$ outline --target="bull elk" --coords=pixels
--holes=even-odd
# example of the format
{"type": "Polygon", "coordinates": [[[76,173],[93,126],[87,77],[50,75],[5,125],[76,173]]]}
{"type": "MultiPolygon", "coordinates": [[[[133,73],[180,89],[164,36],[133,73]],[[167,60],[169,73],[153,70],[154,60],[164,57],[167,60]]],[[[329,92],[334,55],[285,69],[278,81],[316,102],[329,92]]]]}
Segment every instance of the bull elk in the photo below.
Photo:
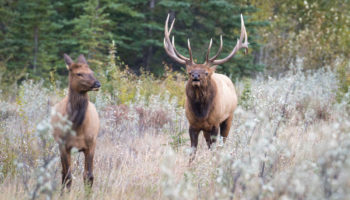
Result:
{"type": "Polygon", "coordinates": [[[181,64],[186,66],[186,70],[189,77],[186,87],[186,101],[185,106],[186,116],[189,122],[189,132],[191,143],[192,152],[190,158],[190,163],[194,160],[198,143],[198,138],[200,131],[203,131],[208,148],[210,148],[212,144],[216,142],[216,138],[220,128],[220,134],[225,142],[229,132],[233,117],[233,113],[237,106],[237,97],[233,83],[228,77],[222,74],[215,73],[216,66],[224,63],[230,60],[241,48],[246,48],[245,53],[247,53],[248,47],[247,35],[244,23],[243,17],[241,14],[241,35],[236,45],[228,56],[222,59],[217,59],[222,50],[223,44],[222,35],[220,38],[220,46],[217,52],[213,57],[209,58],[210,50],[212,45],[212,41],[211,39],[206,54],[206,59],[204,64],[196,64],[193,60],[189,38],[188,43],[189,58],[182,55],[175,49],[174,36],[170,41],[170,36],[175,20],[174,18],[169,30],[168,26],[169,18],[169,14],[165,23],[165,28],[164,47],[166,52],[172,59],[181,64]]]}
{"type": "Polygon", "coordinates": [[[91,187],[93,183],[93,161],[96,143],[96,139],[99,131],[99,117],[95,107],[89,100],[87,92],[90,91],[98,91],[101,85],[99,81],[94,77],[93,72],[89,67],[85,58],[83,55],[78,56],[76,64],[68,55],[64,54],[64,58],[67,68],[69,71],[69,82],[68,95],[62,100],[54,106],[55,114],[52,118],[51,122],[54,128],[54,139],[58,142],[62,167],[62,180],[63,188],[66,186],[69,190],[72,184],[71,167],[71,149],[74,147],[85,154],[84,176],[83,174],[84,183],[91,187]],[[66,125],[68,121],[64,121],[64,116],[71,122],[72,130],[74,130],[75,134],[71,134],[58,127],[59,123],[66,125]]]}

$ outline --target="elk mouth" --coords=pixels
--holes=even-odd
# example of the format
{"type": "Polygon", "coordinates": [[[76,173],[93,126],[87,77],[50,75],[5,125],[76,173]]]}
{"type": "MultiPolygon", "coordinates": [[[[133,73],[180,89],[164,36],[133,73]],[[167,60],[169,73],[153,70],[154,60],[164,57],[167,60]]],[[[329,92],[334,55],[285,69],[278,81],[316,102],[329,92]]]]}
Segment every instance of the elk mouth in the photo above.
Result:
{"type": "Polygon", "coordinates": [[[198,79],[192,79],[192,86],[200,86],[200,80],[198,79]]]}
{"type": "Polygon", "coordinates": [[[90,89],[92,90],[90,91],[99,91],[99,87],[94,87],[90,89]]]}

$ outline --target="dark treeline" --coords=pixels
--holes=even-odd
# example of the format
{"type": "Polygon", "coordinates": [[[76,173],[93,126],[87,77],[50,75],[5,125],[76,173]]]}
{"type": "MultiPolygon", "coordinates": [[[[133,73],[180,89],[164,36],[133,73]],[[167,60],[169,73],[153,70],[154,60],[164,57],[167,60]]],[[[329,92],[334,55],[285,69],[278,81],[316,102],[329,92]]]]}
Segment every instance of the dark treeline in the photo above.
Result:
{"type": "Polygon", "coordinates": [[[240,32],[240,14],[244,14],[250,45],[250,50],[248,56],[237,55],[233,61],[223,66],[219,69],[235,76],[248,75],[263,68],[256,60],[255,55],[259,46],[257,42],[258,34],[257,27],[267,25],[262,21],[254,20],[251,16],[256,12],[256,8],[245,1],[223,0],[146,0],[125,0],[121,1],[109,0],[68,0],[64,1],[48,0],[0,0],[0,65],[6,68],[6,74],[13,79],[21,79],[28,73],[31,78],[49,78],[49,72],[54,71],[57,76],[66,76],[65,66],[62,57],[63,53],[68,53],[74,58],[80,53],[85,54],[92,66],[103,68],[108,60],[109,47],[114,40],[117,48],[117,57],[137,73],[141,67],[156,74],[161,74],[166,63],[176,69],[180,67],[170,60],[163,50],[164,24],[167,14],[171,13],[171,19],[177,17],[174,31],[177,47],[181,53],[187,55],[187,38],[191,39],[192,48],[197,62],[202,62],[211,37],[214,43],[212,53],[214,54],[219,44],[219,36],[223,33],[224,47],[222,57],[227,55],[235,45],[240,32]]]}
{"type": "Polygon", "coordinates": [[[265,68],[268,74],[277,75],[293,66],[300,66],[306,69],[312,69],[328,66],[335,68],[343,68],[347,66],[350,49],[350,0],[335,1],[321,0],[238,0],[96,0],[67,0],[63,1],[47,0],[0,0],[0,83],[13,82],[17,80],[23,80],[28,73],[29,78],[42,78],[49,79],[51,74],[60,79],[66,77],[66,71],[62,57],[64,53],[68,53],[74,58],[81,53],[85,54],[92,68],[105,72],[109,61],[108,55],[114,40],[116,48],[116,61],[121,68],[127,66],[137,73],[142,68],[160,76],[164,70],[164,65],[170,65],[173,69],[180,70],[180,66],[173,62],[166,54],[163,48],[164,24],[167,14],[171,13],[171,21],[175,16],[176,20],[174,32],[177,47],[182,54],[187,55],[187,37],[191,40],[194,57],[199,63],[203,61],[210,39],[213,38],[212,55],[219,46],[220,34],[223,34],[224,48],[221,58],[225,56],[233,49],[240,32],[240,13],[244,15],[250,46],[249,54],[244,56],[241,51],[232,61],[220,66],[218,70],[234,77],[250,75],[265,68]]]}

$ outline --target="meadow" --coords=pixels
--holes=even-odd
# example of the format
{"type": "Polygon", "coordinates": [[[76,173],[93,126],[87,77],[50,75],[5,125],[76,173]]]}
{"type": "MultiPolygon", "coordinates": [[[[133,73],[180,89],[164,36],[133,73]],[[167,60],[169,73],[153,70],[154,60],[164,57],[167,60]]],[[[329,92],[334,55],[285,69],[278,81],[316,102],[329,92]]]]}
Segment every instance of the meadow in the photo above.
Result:
{"type": "MultiPolygon", "coordinates": [[[[97,141],[94,172],[95,181],[89,198],[94,199],[294,199],[350,199],[350,128],[349,109],[350,93],[341,91],[341,82],[337,71],[325,68],[309,71],[296,67],[278,77],[269,77],[260,75],[252,79],[236,80],[235,85],[239,98],[239,102],[228,139],[224,145],[220,139],[213,149],[209,150],[201,134],[196,160],[189,166],[190,143],[188,133],[188,123],[184,114],[184,89],[186,78],[182,73],[169,71],[161,78],[156,78],[145,72],[138,77],[111,64],[109,76],[114,79],[107,81],[107,77],[100,75],[103,89],[98,92],[90,92],[90,100],[95,103],[101,119],[101,128],[97,141]]],[[[83,154],[73,150],[73,183],[71,192],[66,192],[61,195],[61,169],[58,150],[52,136],[52,127],[49,122],[51,106],[62,98],[67,92],[65,83],[58,84],[54,79],[47,87],[43,82],[26,80],[11,94],[7,91],[1,90],[0,109],[0,199],[82,199],[87,196],[83,184],[83,154]]]]}

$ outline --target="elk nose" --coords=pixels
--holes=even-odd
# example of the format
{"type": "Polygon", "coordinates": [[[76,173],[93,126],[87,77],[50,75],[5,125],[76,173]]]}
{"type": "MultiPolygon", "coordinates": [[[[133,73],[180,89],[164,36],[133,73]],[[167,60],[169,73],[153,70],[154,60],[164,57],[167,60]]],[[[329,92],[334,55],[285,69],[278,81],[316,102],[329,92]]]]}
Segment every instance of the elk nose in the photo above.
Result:
{"type": "Polygon", "coordinates": [[[101,83],[98,81],[97,80],[94,84],[94,88],[98,88],[101,87],[101,83]]]}
{"type": "Polygon", "coordinates": [[[198,73],[192,73],[192,78],[195,79],[199,79],[200,78],[200,74],[198,73]]]}

